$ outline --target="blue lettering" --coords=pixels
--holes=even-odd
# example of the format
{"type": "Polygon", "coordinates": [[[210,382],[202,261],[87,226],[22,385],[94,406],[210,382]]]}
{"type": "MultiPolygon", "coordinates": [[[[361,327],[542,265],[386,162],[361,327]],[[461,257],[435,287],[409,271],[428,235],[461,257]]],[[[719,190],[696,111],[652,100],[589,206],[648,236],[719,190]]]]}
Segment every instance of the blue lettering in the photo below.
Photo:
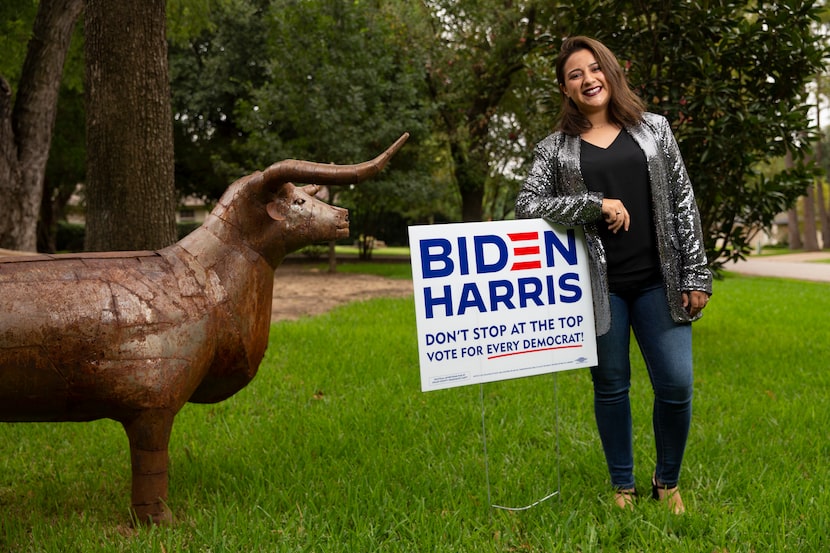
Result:
{"type": "MultiPolygon", "coordinates": [[[[542,282],[540,279],[533,277],[527,278],[519,278],[517,284],[518,284],[519,306],[523,308],[527,307],[529,301],[531,301],[538,306],[543,306],[544,303],[540,296],[543,288],[542,282]]],[[[549,299],[552,295],[552,291],[548,291],[549,299]]],[[[547,278],[551,278],[550,274],[547,278]]]]}
{"type": "Polygon", "coordinates": [[[553,275],[546,275],[546,279],[548,296],[548,305],[555,305],[556,302],[555,297],[555,289],[554,284],[553,275]]]}
{"type": "MultiPolygon", "coordinates": [[[[454,303],[452,286],[448,284],[441,287],[424,287],[425,310],[427,319],[435,318],[436,308],[443,308],[444,316],[464,315],[469,310],[473,309],[480,313],[495,312],[506,309],[516,309],[516,305],[522,308],[532,304],[536,306],[555,305],[557,300],[563,303],[577,303],[583,298],[583,291],[580,285],[578,273],[572,272],[560,275],[557,281],[553,275],[546,275],[544,279],[536,277],[526,277],[518,279],[515,283],[510,280],[498,280],[488,281],[486,289],[480,289],[477,282],[467,282],[462,285],[457,303],[454,303]],[[487,302],[481,293],[487,294],[487,302]]],[[[448,341],[455,340],[455,335],[448,332],[442,338],[448,341]]]]}
{"type": "Polygon", "coordinates": [[[554,247],[568,264],[572,266],[577,264],[577,254],[575,234],[574,229],[567,229],[567,247],[560,240],[556,233],[552,231],[544,231],[546,260],[547,267],[555,267],[554,254],[554,247]]]}
{"type": "Polygon", "coordinates": [[[459,269],[461,275],[465,275],[469,274],[469,263],[468,259],[466,237],[460,236],[458,238],[459,260],[459,269]]]}
{"type": "Polygon", "coordinates": [[[577,273],[563,273],[559,279],[559,287],[562,292],[572,292],[574,295],[568,296],[560,294],[561,301],[565,303],[574,303],[579,301],[582,297],[582,289],[578,286],[579,276],[577,273]],[[576,282],[569,282],[572,280],[576,282]]]}
{"type": "Polygon", "coordinates": [[[514,290],[512,282],[505,280],[496,280],[489,282],[490,306],[491,311],[497,311],[499,302],[500,303],[504,304],[507,309],[515,309],[515,306],[511,300],[514,293],[514,290]],[[505,290],[505,294],[499,294],[498,291],[499,287],[505,290]]]}
{"type": "Polygon", "coordinates": [[[461,294],[461,299],[459,303],[458,315],[464,314],[469,307],[476,307],[481,313],[485,313],[487,311],[479,291],[475,283],[468,283],[463,286],[461,294]]]}
{"type": "Polygon", "coordinates": [[[449,255],[451,252],[451,244],[448,240],[440,238],[434,239],[425,239],[420,242],[421,265],[423,278],[431,278],[444,277],[450,275],[454,269],[454,265],[449,255]],[[433,268],[433,263],[439,264],[437,268],[433,268]],[[432,252],[431,249],[437,249],[437,252],[432,252]]]}
{"type": "Polygon", "coordinates": [[[482,236],[473,236],[474,244],[477,274],[481,274],[501,271],[506,266],[508,258],[508,249],[506,244],[499,236],[493,235],[484,235],[482,236]],[[488,265],[484,259],[484,248],[488,243],[497,247],[499,254],[498,259],[493,263],[488,265]]]}
{"type": "Polygon", "coordinates": [[[443,290],[445,295],[441,297],[432,298],[432,289],[429,287],[424,288],[424,293],[426,313],[426,318],[430,319],[434,317],[433,308],[434,305],[443,305],[445,308],[445,316],[449,317],[453,316],[452,306],[451,289],[450,285],[444,285],[443,290]]]}

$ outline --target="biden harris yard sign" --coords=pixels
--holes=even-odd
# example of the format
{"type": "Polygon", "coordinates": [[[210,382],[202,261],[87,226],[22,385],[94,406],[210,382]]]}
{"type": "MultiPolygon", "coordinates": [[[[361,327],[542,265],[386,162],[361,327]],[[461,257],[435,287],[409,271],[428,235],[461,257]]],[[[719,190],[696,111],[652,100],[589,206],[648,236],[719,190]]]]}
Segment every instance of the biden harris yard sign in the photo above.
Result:
{"type": "Polygon", "coordinates": [[[508,221],[414,226],[409,227],[422,391],[428,391],[592,366],[597,363],[595,328],[587,254],[582,229],[552,225],[540,218],[508,221]]]}

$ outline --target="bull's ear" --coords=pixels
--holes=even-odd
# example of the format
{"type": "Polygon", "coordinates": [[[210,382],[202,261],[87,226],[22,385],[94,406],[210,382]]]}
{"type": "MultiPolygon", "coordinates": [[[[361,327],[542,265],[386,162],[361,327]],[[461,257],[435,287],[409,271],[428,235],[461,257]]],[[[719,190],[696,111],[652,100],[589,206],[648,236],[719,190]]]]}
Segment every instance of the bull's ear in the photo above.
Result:
{"type": "Polygon", "coordinates": [[[268,214],[273,220],[281,222],[285,220],[284,210],[286,206],[284,201],[278,200],[270,202],[266,205],[266,210],[268,214]]]}
{"type": "Polygon", "coordinates": [[[286,218],[285,214],[292,196],[292,191],[296,188],[291,182],[282,182],[272,191],[274,195],[274,199],[266,204],[266,211],[271,218],[276,221],[284,221],[286,218]]]}

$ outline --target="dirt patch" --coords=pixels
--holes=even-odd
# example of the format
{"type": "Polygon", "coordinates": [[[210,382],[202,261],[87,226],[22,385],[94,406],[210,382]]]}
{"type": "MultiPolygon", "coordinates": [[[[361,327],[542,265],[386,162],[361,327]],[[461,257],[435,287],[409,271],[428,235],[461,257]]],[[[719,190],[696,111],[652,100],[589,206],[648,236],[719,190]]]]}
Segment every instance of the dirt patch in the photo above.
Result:
{"type": "Polygon", "coordinates": [[[18,256],[37,255],[37,252],[29,252],[23,251],[11,250],[0,248],[0,257],[9,256],[18,256]]]}
{"type": "Polygon", "coordinates": [[[294,320],[307,316],[319,315],[348,302],[365,300],[380,297],[404,297],[413,295],[413,286],[411,280],[393,279],[373,275],[338,272],[334,273],[292,264],[286,264],[279,267],[275,274],[275,282],[272,306],[272,321],[294,320]]]}

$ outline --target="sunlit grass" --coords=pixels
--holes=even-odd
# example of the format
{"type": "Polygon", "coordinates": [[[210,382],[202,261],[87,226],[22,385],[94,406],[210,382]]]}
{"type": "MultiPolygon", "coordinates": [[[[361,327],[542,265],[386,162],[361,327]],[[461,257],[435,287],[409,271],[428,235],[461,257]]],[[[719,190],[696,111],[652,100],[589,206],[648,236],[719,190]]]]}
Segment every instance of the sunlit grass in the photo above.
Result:
{"type": "MultiPolygon", "coordinates": [[[[351,273],[372,274],[388,278],[399,279],[412,279],[411,266],[408,261],[384,262],[372,261],[349,260],[338,262],[336,272],[351,273]]],[[[305,265],[309,270],[324,271],[328,271],[328,263],[306,263],[305,265]]]]}
{"type": "MultiPolygon", "coordinates": [[[[827,314],[830,309],[830,285],[728,275],[717,283],[704,319],[694,325],[696,379],[693,427],[681,481],[689,513],[678,518],[644,498],[630,514],[611,508],[606,471],[593,421],[590,379],[585,370],[421,394],[412,299],[382,299],[348,305],[326,315],[273,325],[269,350],[256,379],[239,394],[217,405],[189,405],[178,415],[171,441],[170,503],[177,520],[172,527],[132,530],[129,525],[129,459],[126,439],[119,425],[111,421],[77,424],[0,424],[0,551],[229,551],[368,551],[701,552],[822,551],[830,518],[830,410],[827,314]],[[487,505],[524,506],[559,488],[562,493],[530,510],[514,513],[493,509],[487,505]],[[482,412],[487,435],[487,456],[482,442],[482,412]]],[[[642,363],[635,354],[634,381],[636,476],[645,493],[652,468],[651,393],[642,363]]]]}
{"type": "MultiPolygon", "coordinates": [[[[393,246],[385,246],[378,248],[373,248],[371,254],[374,258],[376,256],[380,258],[391,256],[402,256],[409,257],[410,253],[410,249],[407,247],[393,246]]],[[[352,246],[341,246],[339,245],[335,247],[338,254],[343,254],[358,255],[360,252],[359,248],[352,246]]]]}

